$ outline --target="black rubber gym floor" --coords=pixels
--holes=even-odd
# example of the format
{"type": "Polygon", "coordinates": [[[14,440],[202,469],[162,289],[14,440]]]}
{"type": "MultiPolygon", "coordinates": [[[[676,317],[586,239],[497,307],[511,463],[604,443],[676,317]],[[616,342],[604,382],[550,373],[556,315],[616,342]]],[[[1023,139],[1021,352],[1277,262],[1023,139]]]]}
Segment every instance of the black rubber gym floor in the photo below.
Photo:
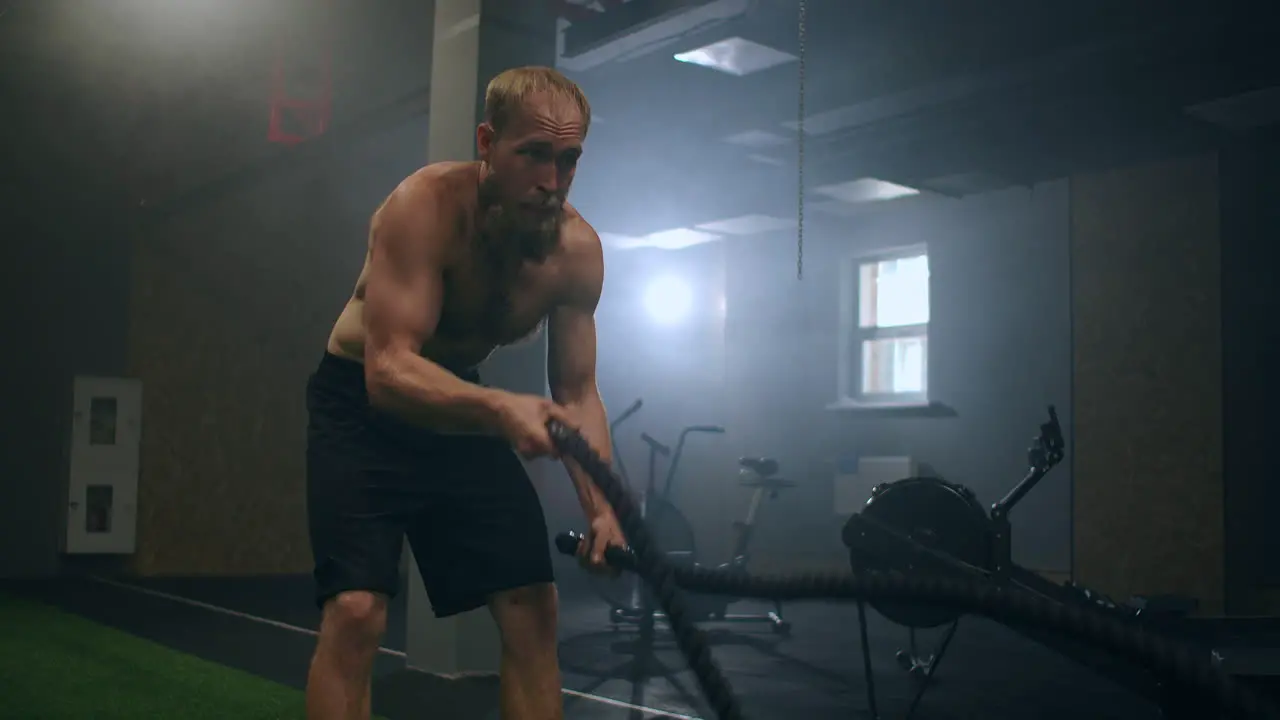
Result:
{"type": "MultiPolygon", "coordinates": [[[[255,620],[89,578],[71,578],[1,586],[1,590],[39,600],[182,651],[296,687],[302,687],[314,638],[293,628],[315,629],[319,615],[310,602],[310,580],[305,577],[234,579],[222,578],[128,580],[138,587],[259,618],[255,620]]],[[[965,619],[915,717],[933,720],[1057,718],[1158,718],[1153,705],[1042,647],[985,620],[965,619]]],[[[740,627],[731,632],[713,631],[715,653],[751,718],[819,720],[869,718],[854,607],[807,602],[786,608],[793,625],[791,637],[776,637],[766,628],[740,627]]],[[[631,634],[610,629],[604,604],[573,584],[562,585],[561,656],[566,692],[566,718],[631,719],[673,717],[708,717],[694,680],[670,642],[659,642],[658,661],[638,682],[631,679],[630,656],[616,650],[631,634]]],[[[375,711],[393,720],[422,717],[424,707],[440,718],[497,719],[496,682],[492,677],[447,681],[405,669],[403,658],[384,653],[376,662],[375,711]],[[433,713],[451,707],[446,716],[433,713]]],[[[880,711],[883,718],[902,718],[914,685],[893,659],[907,635],[871,613],[869,623],[880,711]]],[[[393,603],[385,647],[403,652],[405,609],[403,598],[393,603]]]]}

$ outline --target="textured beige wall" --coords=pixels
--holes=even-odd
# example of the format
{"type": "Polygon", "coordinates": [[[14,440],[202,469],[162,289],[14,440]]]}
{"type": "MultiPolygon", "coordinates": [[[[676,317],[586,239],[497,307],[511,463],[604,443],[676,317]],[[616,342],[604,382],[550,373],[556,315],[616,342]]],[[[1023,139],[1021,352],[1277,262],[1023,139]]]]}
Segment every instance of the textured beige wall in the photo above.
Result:
{"type": "Polygon", "coordinates": [[[306,572],[310,569],[303,482],[306,377],[322,354],[329,327],[349,292],[365,248],[360,218],[346,215],[330,183],[333,167],[315,162],[306,168],[276,175],[139,230],[134,245],[129,338],[130,372],[145,382],[138,541],[135,570],[142,574],[246,574],[306,572]]]}
{"type": "Polygon", "coordinates": [[[1118,598],[1154,592],[1187,594],[1199,598],[1203,611],[1220,611],[1223,597],[1223,479],[1220,254],[1217,159],[1203,156],[1071,178],[1072,299],[1074,348],[1074,569],[1076,580],[1118,598]]]}

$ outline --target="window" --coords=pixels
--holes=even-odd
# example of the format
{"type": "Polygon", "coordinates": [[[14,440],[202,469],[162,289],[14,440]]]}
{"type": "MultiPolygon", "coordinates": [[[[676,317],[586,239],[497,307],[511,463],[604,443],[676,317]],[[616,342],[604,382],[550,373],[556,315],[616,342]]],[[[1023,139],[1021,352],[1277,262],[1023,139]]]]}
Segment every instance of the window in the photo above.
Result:
{"type": "Polygon", "coordinates": [[[840,361],[840,400],[870,405],[926,403],[928,394],[928,327],[930,318],[929,263],[926,248],[919,247],[853,259],[846,269],[842,289],[840,361]]]}

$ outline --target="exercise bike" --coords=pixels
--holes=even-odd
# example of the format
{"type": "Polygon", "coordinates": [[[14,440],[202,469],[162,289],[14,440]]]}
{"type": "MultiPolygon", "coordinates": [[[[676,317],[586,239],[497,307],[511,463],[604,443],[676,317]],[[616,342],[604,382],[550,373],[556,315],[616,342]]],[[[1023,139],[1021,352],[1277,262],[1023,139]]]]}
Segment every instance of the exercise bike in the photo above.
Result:
{"type": "MultiPolygon", "coordinates": [[[[696,540],[690,523],[670,500],[674,481],[688,436],[697,433],[722,434],[725,429],[718,426],[699,425],[682,428],[674,450],[646,433],[641,433],[641,439],[649,447],[648,472],[640,504],[642,514],[670,561],[690,566],[697,566],[696,540]],[[657,464],[659,456],[671,458],[660,491],[657,482],[657,464]]],[[[778,462],[768,458],[743,458],[739,460],[741,485],[752,488],[752,495],[746,518],[733,524],[736,535],[731,560],[716,569],[745,573],[750,557],[750,544],[760,505],[764,499],[776,499],[780,490],[795,486],[793,482],[777,476],[778,462]]],[[[629,574],[622,578],[597,582],[596,591],[610,606],[609,620],[615,631],[625,624],[637,625],[644,636],[651,635],[653,622],[665,620],[665,616],[656,610],[656,602],[637,575],[629,574]]],[[[732,623],[766,622],[774,632],[784,634],[790,631],[790,623],[783,618],[781,603],[775,601],[773,610],[764,613],[738,614],[728,612],[728,607],[739,599],[720,596],[705,596],[689,594],[686,599],[692,615],[699,620],[732,623]]]]}
{"type": "Polygon", "coordinates": [[[622,479],[629,487],[631,482],[621,455],[618,449],[616,441],[618,427],[638,412],[643,406],[643,398],[638,398],[626,409],[615,418],[609,425],[613,463],[622,479]]]}
{"type": "MultiPolygon", "coordinates": [[[[735,540],[731,560],[716,567],[718,571],[730,572],[747,575],[750,558],[749,550],[759,508],[764,499],[776,500],[780,490],[796,486],[795,482],[776,476],[780,466],[775,459],[743,457],[739,461],[739,485],[753,489],[745,518],[734,522],[735,540]]],[[[689,608],[694,617],[716,622],[742,623],[767,622],[774,633],[785,635],[790,633],[791,623],[784,619],[781,600],[773,600],[773,610],[763,613],[745,614],[728,612],[728,606],[742,600],[734,597],[690,594],[687,598],[689,608]]],[[[686,561],[696,566],[696,560],[691,558],[686,561]]]]}
{"type": "MultiPolygon", "coordinates": [[[[1008,512],[1064,458],[1064,443],[1057,414],[1050,405],[1048,422],[1043,424],[1028,453],[1029,470],[1020,482],[986,512],[968,487],[933,477],[914,477],[875,486],[863,508],[848,520],[841,533],[854,573],[870,571],[917,573],[990,582],[1012,592],[1032,593],[1065,605],[1088,606],[1136,622],[1142,610],[1118,604],[1102,595],[1070,583],[1057,584],[1011,561],[1012,537],[1008,512]]],[[[911,717],[954,636],[961,615],[947,606],[884,602],[869,604],[888,620],[909,630],[909,647],[896,653],[899,664],[919,680],[907,716],[911,717]],[[933,652],[923,656],[917,651],[916,630],[948,626],[933,652]]],[[[1158,682],[1142,671],[1068,641],[1044,635],[1027,628],[1013,628],[1020,633],[1157,701],[1168,696],[1158,682]]],[[[871,716],[878,719],[865,614],[866,603],[858,602],[862,650],[871,716]]]]}

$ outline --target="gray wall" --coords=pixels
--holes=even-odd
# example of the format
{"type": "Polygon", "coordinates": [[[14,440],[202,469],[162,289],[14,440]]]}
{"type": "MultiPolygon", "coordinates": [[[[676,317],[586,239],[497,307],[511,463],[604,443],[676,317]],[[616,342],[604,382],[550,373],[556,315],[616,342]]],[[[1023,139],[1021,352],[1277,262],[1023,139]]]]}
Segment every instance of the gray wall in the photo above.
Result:
{"type": "MultiPolygon", "coordinates": [[[[299,413],[305,372],[320,354],[329,325],[349,292],[363,256],[368,216],[391,188],[425,160],[426,116],[379,109],[394,98],[425,93],[430,67],[431,6],[408,2],[380,5],[380,13],[349,1],[335,9],[335,133],[372,115],[384,118],[361,138],[311,155],[304,163],[253,164],[256,159],[280,150],[265,143],[266,66],[261,63],[203,63],[253,75],[206,78],[193,103],[189,85],[154,77],[154,87],[178,86],[179,95],[145,94],[166,121],[143,131],[130,117],[140,159],[163,158],[169,165],[167,191],[228,170],[227,158],[239,158],[253,168],[181,199],[173,214],[138,213],[126,197],[112,177],[91,166],[37,175],[5,162],[0,177],[5,266],[19,271],[4,286],[5,307],[14,309],[10,336],[23,350],[4,354],[5,425],[0,460],[0,576],[44,575],[59,569],[58,541],[73,374],[140,375],[146,387],[139,569],[160,572],[266,572],[307,570],[302,520],[280,523],[279,514],[301,508],[300,443],[299,413]],[[237,517],[255,500],[254,478],[262,488],[260,523],[249,513],[243,528],[224,521],[217,550],[181,548],[190,538],[184,521],[237,517]],[[288,396],[276,405],[263,405],[262,387],[288,396]],[[213,164],[193,148],[218,143],[213,164]],[[278,534],[245,532],[256,523],[278,534]],[[201,363],[218,370],[210,375],[192,368],[201,363]],[[177,315],[171,325],[157,319],[164,314],[177,315]]],[[[192,67],[171,62],[145,62],[148,73],[192,67]]],[[[176,51],[159,41],[136,48],[138,53],[176,51]]],[[[255,57],[269,57],[269,49],[255,45],[240,50],[255,57]]],[[[60,33],[57,25],[35,23],[31,32],[60,33]]],[[[89,76],[92,66],[66,71],[89,76]]],[[[283,19],[301,17],[276,7],[283,19]]]]}
{"type": "Polygon", "coordinates": [[[1276,482],[1273,450],[1280,424],[1276,416],[1280,401],[1280,326],[1274,319],[1280,314],[1280,288],[1275,281],[1280,255],[1276,240],[1280,232],[1280,143],[1243,141],[1225,151],[1221,157],[1223,390],[1227,608],[1238,613],[1277,612],[1280,607],[1280,560],[1280,524],[1271,521],[1280,506],[1280,487],[1276,482]]]}
{"type": "Polygon", "coordinates": [[[71,407],[71,378],[76,374],[120,375],[126,364],[128,238],[126,224],[86,196],[72,196],[30,183],[29,178],[0,178],[0,236],[4,236],[4,267],[9,269],[0,300],[8,310],[7,346],[0,375],[6,405],[0,441],[0,577],[50,574],[56,570],[71,407]]]}
{"type": "MultiPolygon", "coordinates": [[[[597,314],[599,386],[612,417],[640,398],[645,402],[642,410],[618,430],[615,440],[633,482],[643,486],[648,468],[648,448],[640,439],[641,431],[674,448],[681,427],[692,425],[733,425],[729,407],[725,316],[720,312],[733,248],[723,244],[707,244],[676,252],[623,251],[607,253],[605,289],[597,314]],[[644,305],[645,294],[654,277],[674,276],[690,286],[694,296],[687,321],[666,326],[654,323],[644,305]]],[[[724,501],[737,498],[736,434],[731,426],[729,435],[690,435],[672,491],[681,507],[701,527],[698,542],[714,556],[727,550],[729,522],[719,523],[724,501]]],[[[657,458],[657,482],[662,483],[668,466],[664,458],[657,458]]],[[[582,520],[572,509],[564,518],[576,527],[582,520]]]]}
{"type": "MultiPolygon", "coordinates": [[[[609,267],[614,317],[601,316],[601,344],[627,347],[628,364],[605,363],[602,384],[611,407],[622,408],[637,394],[651,402],[628,435],[656,427],[673,440],[673,425],[713,421],[729,427],[725,439],[705,439],[686,457],[679,500],[700,530],[699,544],[712,556],[728,552],[729,523],[745,509],[746,495],[735,483],[735,459],[743,454],[775,456],[799,486],[765,509],[756,552],[763,566],[836,567],[845,561],[837,534],[843,519],[833,513],[833,476],[839,455],[909,455],[949,479],[969,485],[988,504],[1017,482],[1025,469],[1025,450],[1052,402],[1069,428],[1071,421],[1071,391],[1067,185],[1064,181],[966,199],[902,205],[840,220],[814,215],[807,224],[805,279],[796,280],[794,236],[739,240],[677,252],[619,253],[609,267]],[[839,262],[848,256],[922,241],[930,245],[933,303],[930,334],[931,396],[955,409],[956,417],[889,417],[825,410],[836,397],[839,262]],[[672,334],[650,329],[638,311],[626,317],[624,295],[634,308],[644,276],[677,263],[695,267],[705,289],[700,300],[710,305],[722,291],[728,310],[717,336],[715,313],[707,310],[697,324],[672,334]]],[[[1066,571],[1070,563],[1070,459],[1015,511],[1019,561],[1038,569],[1066,571]]],[[[642,448],[632,441],[627,457],[634,476],[642,465],[642,448]]]]}
{"type": "Polygon", "coordinates": [[[744,510],[745,494],[732,486],[733,460],[740,455],[772,455],[782,460],[786,475],[801,482],[763,516],[757,553],[761,565],[776,568],[833,567],[843,563],[831,495],[835,460],[842,455],[909,455],[944,477],[971,486],[986,505],[1008,490],[1025,469],[1025,449],[1049,403],[1056,404],[1067,434],[1069,457],[1015,510],[1015,559],[1026,567],[1074,577],[1113,596],[1169,591],[1194,596],[1209,613],[1224,609],[1224,583],[1235,587],[1239,602],[1264,603],[1268,578],[1266,508],[1273,507],[1265,457],[1276,385],[1269,372],[1275,331],[1257,327],[1258,310],[1274,304],[1269,237],[1277,219],[1267,200],[1276,192],[1265,149],[1254,146],[1232,155],[1188,157],[1082,175],[1036,187],[953,201],[888,207],[837,223],[814,216],[809,224],[804,281],[794,280],[794,237],[739,240],[681,251],[617,253],[610,265],[610,306],[601,316],[601,343],[612,345],[601,379],[611,406],[621,408],[636,395],[655,396],[622,443],[634,477],[644,449],[631,439],[638,431],[715,421],[730,428],[728,437],[703,441],[685,464],[678,501],[699,529],[699,547],[714,559],[727,551],[730,522],[744,510]],[[955,410],[955,417],[909,417],[824,410],[835,394],[839,262],[851,254],[929,242],[932,268],[931,396],[955,410]],[[647,277],[685,265],[700,284],[700,302],[710,308],[720,293],[728,299],[723,320],[708,309],[684,329],[659,331],[636,308],[647,277]]]}

